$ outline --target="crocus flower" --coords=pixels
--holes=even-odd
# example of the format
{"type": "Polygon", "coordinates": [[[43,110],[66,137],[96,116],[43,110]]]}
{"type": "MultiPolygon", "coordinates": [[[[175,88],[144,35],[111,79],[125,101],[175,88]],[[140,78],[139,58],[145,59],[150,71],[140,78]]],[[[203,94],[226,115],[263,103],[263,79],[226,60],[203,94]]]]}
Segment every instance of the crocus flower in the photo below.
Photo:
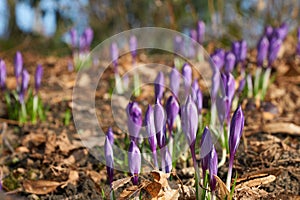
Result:
{"type": "Polygon", "coordinates": [[[191,29],[189,33],[191,38],[196,41],[197,41],[197,31],[195,29],[191,29]]]}
{"type": "Polygon", "coordinates": [[[232,174],[232,170],[234,158],[236,152],[241,138],[244,125],[244,116],[242,110],[240,105],[234,113],[231,121],[229,138],[228,142],[229,148],[229,155],[230,153],[229,161],[229,165],[226,183],[227,188],[229,189],[230,187],[230,183],[232,174]]]}
{"type": "Polygon", "coordinates": [[[226,55],[225,59],[225,63],[224,70],[226,74],[231,73],[233,70],[235,64],[236,58],[234,54],[230,52],[229,51],[226,55]]]}
{"type": "Polygon", "coordinates": [[[135,61],[137,54],[137,39],[133,34],[130,38],[129,43],[130,50],[133,60],[135,61]]]}
{"type": "Polygon", "coordinates": [[[109,127],[107,133],[106,132],[106,136],[112,145],[113,143],[114,145],[114,135],[113,131],[111,127],[109,127]]]}
{"type": "Polygon", "coordinates": [[[244,78],[240,80],[238,90],[237,88],[237,93],[240,94],[241,94],[244,89],[244,88],[246,84],[246,79],[244,78]]]}
{"type": "Polygon", "coordinates": [[[229,73],[230,74],[222,74],[221,77],[224,85],[225,93],[226,101],[225,99],[226,105],[225,103],[226,109],[226,117],[229,122],[228,118],[230,117],[230,113],[231,105],[234,95],[235,91],[235,81],[233,75],[229,73]]]}
{"type": "Polygon", "coordinates": [[[41,85],[42,78],[43,74],[43,67],[40,65],[38,65],[36,69],[35,76],[35,89],[36,93],[37,93],[41,85]]]}
{"type": "Polygon", "coordinates": [[[24,102],[24,97],[27,90],[29,84],[30,76],[27,70],[24,69],[22,72],[22,81],[21,88],[19,94],[19,100],[22,105],[24,102]]]}
{"type": "Polygon", "coordinates": [[[197,26],[197,34],[198,32],[197,36],[198,34],[197,41],[201,44],[203,44],[205,36],[205,23],[202,21],[198,21],[197,26]]]}
{"type": "Polygon", "coordinates": [[[127,107],[126,109],[127,113],[127,123],[128,129],[130,136],[130,138],[136,142],[138,141],[139,135],[140,130],[142,125],[142,111],[137,102],[130,102],[127,107]]]}
{"type": "Polygon", "coordinates": [[[164,111],[164,109],[158,100],[157,101],[154,110],[154,121],[156,133],[157,138],[157,142],[160,149],[164,147],[166,144],[166,126],[165,128],[166,115],[164,111]]]}
{"type": "Polygon", "coordinates": [[[110,52],[111,50],[110,54],[111,52],[111,59],[112,59],[115,71],[115,73],[117,72],[117,68],[119,55],[119,50],[117,45],[114,41],[111,45],[110,52]]]}
{"type": "Polygon", "coordinates": [[[140,173],[141,163],[141,154],[139,149],[134,141],[132,140],[130,144],[129,150],[128,153],[128,157],[129,171],[133,177],[132,180],[132,181],[134,185],[138,185],[138,174],[140,173]]]}
{"type": "Polygon", "coordinates": [[[163,72],[159,72],[154,82],[155,90],[155,99],[158,99],[159,101],[163,98],[164,86],[164,77],[163,72]]]}
{"type": "Polygon", "coordinates": [[[278,55],[282,42],[282,40],[281,39],[277,39],[274,37],[273,37],[270,42],[269,49],[268,58],[268,62],[269,66],[274,62],[278,55]]]}
{"type": "Polygon", "coordinates": [[[241,62],[245,61],[245,60],[247,56],[247,51],[248,47],[247,46],[247,42],[245,40],[241,40],[240,43],[240,48],[239,61],[241,62]]]}
{"type": "Polygon", "coordinates": [[[214,144],[210,153],[210,159],[209,166],[210,182],[210,187],[213,192],[216,188],[216,180],[214,176],[215,175],[217,175],[218,169],[218,156],[214,146],[214,144]]]}
{"type": "Polygon", "coordinates": [[[227,110],[226,101],[226,97],[218,95],[217,95],[216,99],[216,103],[218,118],[221,126],[223,126],[226,116],[227,110]]]}
{"type": "Polygon", "coordinates": [[[273,33],[277,36],[276,37],[282,40],[284,40],[286,37],[288,33],[288,25],[286,23],[282,23],[280,27],[276,28],[274,32],[276,33],[273,33]]]}
{"type": "Polygon", "coordinates": [[[191,95],[194,102],[196,102],[197,97],[196,94],[199,88],[199,84],[197,79],[196,79],[192,82],[191,91],[191,95]]]}
{"type": "Polygon", "coordinates": [[[203,107],[203,96],[201,91],[200,88],[199,88],[196,93],[196,101],[195,103],[197,107],[198,111],[198,112],[200,115],[203,107]]]}
{"type": "Polygon", "coordinates": [[[198,113],[197,108],[195,104],[192,100],[191,96],[188,96],[185,105],[182,106],[181,111],[181,119],[182,129],[185,135],[187,141],[190,147],[194,164],[195,166],[196,164],[195,149],[195,145],[196,135],[198,127],[198,113]]]}
{"type": "Polygon", "coordinates": [[[192,81],[192,69],[190,65],[186,63],[185,63],[182,69],[182,73],[184,80],[184,82],[186,94],[190,93],[189,92],[192,81]]]}
{"type": "Polygon", "coordinates": [[[0,60],[0,88],[4,90],[6,86],[6,83],[5,83],[7,75],[6,70],[6,65],[4,61],[5,60],[0,60]]]}
{"type": "Polygon", "coordinates": [[[166,146],[162,151],[163,151],[162,158],[162,168],[165,173],[170,173],[172,169],[172,158],[169,150],[166,146]]]}
{"type": "Polygon", "coordinates": [[[170,136],[172,137],[172,131],[174,123],[174,122],[176,118],[179,113],[179,109],[180,109],[179,105],[175,97],[171,96],[170,96],[167,101],[166,104],[167,121],[167,123],[169,131],[170,136]]]}
{"type": "Polygon", "coordinates": [[[266,36],[263,36],[260,40],[257,46],[257,64],[259,67],[263,65],[263,63],[267,56],[269,45],[269,41],[266,36]]]}
{"type": "Polygon", "coordinates": [[[86,44],[89,48],[91,44],[94,36],[93,30],[89,27],[85,29],[84,33],[86,41],[86,44]]]}
{"type": "Polygon", "coordinates": [[[214,64],[217,68],[217,69],[221,70],[223,66],[225,61],[224,62],[225,56],[225,51],[222,49],[217,49],[211,56],[211,58],[214,64]]]}
{"type": "Polygon", "coordinates": [[[273,34],[273,27],[269,25],[269,27],[268,25],[265,29],[265,33],[266,37],[270,40],[273,34]]]}
{"type": "Polygon", "coordinates": [[[23,61],[22,54],[18,51],[17,51],[15,56],[14,63],[14,70],[15,76],[17,79],[18,80],[22,73],[23,65],[23,61]]]}
{"type": "Polygon", "coordinates": [[[76,29],[72,28],[70,31],[71,44],[72,48],[77,48],[77,44],[78,46],[77,41],[77,36],[78,38],[76,29]]]}
{"type": "Polygon", "coordinates": [[[170,75],[170,87],[171,91],[175,97],[179,97],[178,96],[180,85],[180,74],[178,70],[177,71],[176,67],[173,67],[171,72],[170,75]]]}
{"type": "Polygon", "coordinates": [[[106,137],[104,146],[105,154],[106,165],[107,173],[110,185],[111,185],[113,181],[113,177],[114,171],[113,172],[114,167],[113,154],[112,144],[108,136],[108,134],[106,137]]]}
{"type": "Polygon", "coordinates": [[[202,135],[200,143],[200,154],[201,164],[203,175],[204,178],[205,176],[205,171],[208,170],[209,166],[210,157],[210,153],[212,149],[213,145],[210,130],[207,128],[209,127],[205,127],[203,132],[202,135]]]}
{"type": "Polygon", "coordinates": [[[153,109],[151,105],[148,105],[148,107],[145,116],[145,120],[146,130],[148,134],[148,140],[152,154],[153,154],[153,156],[155,167],[158,167],[157,160],[157,156],[156,152],[157,144],[156,134],[155,127],[154,117],[154,113],[153,109]]]}
{"type": "Polygon", "coordinates": [[[234,55],[235,55],[236,59],[237,62],[239,60],[240,50],[240,42],[236,41],[232,43],[231,50],[234,55]]]}

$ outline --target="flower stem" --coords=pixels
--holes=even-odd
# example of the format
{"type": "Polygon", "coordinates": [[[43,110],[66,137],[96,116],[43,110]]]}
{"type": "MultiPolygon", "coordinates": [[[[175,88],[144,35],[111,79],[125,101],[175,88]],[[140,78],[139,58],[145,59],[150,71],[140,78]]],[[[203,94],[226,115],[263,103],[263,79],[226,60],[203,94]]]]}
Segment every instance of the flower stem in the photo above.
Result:
{"type": "Polygon", "coordinates": [[[262,88],[261,99],[263,100],[265,97],[266,92],[269,82],[269,80],[271,72],[271,67],[268,67],[264,74],[263,79],[262,88]]]}

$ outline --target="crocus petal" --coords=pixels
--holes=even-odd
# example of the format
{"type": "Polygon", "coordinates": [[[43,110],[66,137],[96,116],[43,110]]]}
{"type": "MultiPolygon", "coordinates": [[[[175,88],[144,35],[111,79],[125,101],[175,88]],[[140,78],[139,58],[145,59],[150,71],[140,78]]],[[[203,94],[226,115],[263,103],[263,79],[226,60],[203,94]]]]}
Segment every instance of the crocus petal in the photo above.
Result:
{"type": "Polygon", "coordinates": [[[0,60],[0,86],[3,90],[6,86],[6,82],[5,84],[7,75],[6,69],[6,65],[4,61],[5,60],[0,60]]]}
{"type": "Polygon", "coordinates": [[[166,115],[162,106],[159,101],[157,101],[154,110],[154,119],[155,127],[157,138],[157,142],[159,147],[162,148],[166,145],[166,126],[165,128],[166,115]]]}
{"type": "Polygon", "coordinates": [[[224,69],[225,73],[231,73],[233,70],[236,60],[236,58],[234,54],[230,52],[229,51],[226,55],[225,60],[225,64],[224,69]]]}
{"type": "Polygon", "coordinates": [[[218,156],[214,146],[213,147],[210,153],[211,154],[210,157],[209,167],[210,181],[210,186],[212,191],[214,191],[216,188],[216,180],[214,176],[215,175],[217,175],[218,169],[218,156]]]}
{"type": "Polygon", "coordinates": [[[126,112],[127,110],[127,123],[128,129],[130,136],[130,138],[136,142],[137,142],[138,138],[139,138],[139,134],[142,124],[142,111],[138,104],[135,102],[130,102],[127,107],[126,112]]]}
{"type": "Polygon", "coordinates": [[[167,101],[166,105],[167,121],[168,126],[170,134],[172,133],[172,129],[174,124],[175,119],[179,113],[180,108],[178,103],[176,99],[172,96],[170,96],[167,101]]]}
{"type": "Polygon", "coordinates": [[[198,21],[197,26],[197,33],[198,35],[197,40],[201,45],[204,41],[205,35],[205,23],[202,21],[198,21]]]}
{"type": "Polygon", "coordinates": [[[266,37],[270,40],[273,34],[273,27],[269,25],[269,27],[268,25],[265,29],[265,33],[266,37]]]}
{"type": "Polygon", "coordinates": [[[113,143],[114,145],[114,135],[113,131],[111,127],[109,127],[107,132],[106,135],[109,140],[112,146],[113,143]]]}
{"type": "Polygon", "coordinates": [[[134,185],[137,185],[138,183],[138,174],[140,173],[141,163],[141,154],[139,149],[134,141],[132,140],[130,144],[129,150],[128,152],[128,156],[129,172],[132,174],[130,175],[134,175],[133,179],[132,180],[134,185]]]}
{"type": "Polygon", "coordinates": [[[42,78],[43,74],[43,67],[40,65],[38,65],[36,69],[35,76],[35,90],[38,91],[41,85],[42,78]]]}
{"type": "Polygon", "coordinates": [[[105,155],[106,165],[108,177],[110,184],[113,182],[113,171],[114,165],[113,156],[113,152],[112,145],[108,137],[106,136],[105,144],[104,145],[105,155]]]}
{"type": "Polygon", "coordinates": [[[170,87],[171,91],[175,97],[179,97],[178,96],[180,85],[180,78],[181,76],[178,70],[174,67],[173,67],[171,72],[170,75],[170,87]]]}
{"type": "Polygon", "coordinates": [[[161,100],[163,98],[164,88],[165,84],[164,86],[164,77],[163,72],[159,72],[154,82],[155,90],[155,99],[161,100]]]}
{"type": "Polygon", "coordinates": [[[163,151],[163,155],[161,156],[163,156],[162,160],[163,160],[162,164],[162,168],[163,168],[165,173],[170,173],[172,169],[172,158],[168,148],[166,147],[161,151],[163,151]]]}
{"type": "Polygon", "coordinates": [[[232,43],[231,49],[232,53],[235,55],[237,62],[239,60],[240,50],[240,42],[236,41],[232,43]]]}
{"type": "Polygon", "coordinates": [[[230,155],[232,155],[234,156],[235,154],[241,138],[244,125],[244,116],[242,111],[241,106],[239,106],[236,111],[235,111],[231,121],[230,129],[229,142],[229,147],[230,155]]]}
{"type": "Polygon", "coordinates": [[[273,62],[274,62],[278,55],[282,42],[282,40],[280,39],[273,38],[270,43],[269,48],[268,61],[270,66],[273,62]]]}
{"type": "Polygon", "coordinates": [[[152,152],[156,151],[157,143],[155,127],[154,118],[154,113],[153,109],[151,105],[148,105],[148,107],[145,116],[145,120],[146,130],[148,134],[148,139],[150,146],[152,152]]]}
{"type": "Polygon", "coordinates": [[[186,63],[185,63],[182,69],[182,74],[184,79],[185,89],[188,92],[192,82],[192,69],[190,65],[186,63]]]}
{"type": "Polygon", "coordinates": [[[94,34],[92,29],[89,27],[85,29],[84,34],[86,42],[87,47],[89,48],[92,42],[94,34]]]}
{"type": "Polygon", "coordinates": [[[244,62],[247,56],[247,51],[248,47],[247,46],[247,42],[245,40],[241,40],[240,43],[240,48],[239,61],[243,62],[243,60],[244,62]]]}
{"type": "Polygon", "coordinates": [[[15,56],[14,65],[14,72],[17,79],[20,77],[23,69],[23,61],[22,54],[18,51],[17,51],[15,56]]]}
{"type": "Polygon", "coordinates": [[[266,59],[269,47],[269,41],[267,37],[265,36],[263,36],[260,40],[257,46],[257,64],[258,66],[262,66],[265,59],[266,59]]]}
{"type": "Polygon", "coordinates": [[[211,151],[213,146],[210,130],[209,131],[208,127],[205,127],[203,131],[200,143],[200,157],[201,159],[207,156],[211,151]]]}

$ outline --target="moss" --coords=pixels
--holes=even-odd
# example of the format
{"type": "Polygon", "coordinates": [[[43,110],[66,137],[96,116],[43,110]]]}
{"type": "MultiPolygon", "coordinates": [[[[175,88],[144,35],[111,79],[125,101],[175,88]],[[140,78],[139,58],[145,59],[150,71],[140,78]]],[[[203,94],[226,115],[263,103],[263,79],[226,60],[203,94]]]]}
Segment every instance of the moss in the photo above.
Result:
{"type": "Polygon", "coordinates": [[[14,190],[20,187],[20,183],[19,183],[18,179],[11,174],[10,175],[4,178],[3,181],[3,186],[9,190],[10,191],[14,190]]]}

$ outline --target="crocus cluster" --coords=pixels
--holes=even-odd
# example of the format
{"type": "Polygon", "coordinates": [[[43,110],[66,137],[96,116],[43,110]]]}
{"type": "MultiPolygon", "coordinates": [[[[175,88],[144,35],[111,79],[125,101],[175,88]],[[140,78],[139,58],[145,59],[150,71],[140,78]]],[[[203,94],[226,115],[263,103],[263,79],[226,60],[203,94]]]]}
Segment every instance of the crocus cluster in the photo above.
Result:
{"type": "Polygon", "coordinates": [[[81,62],[85,61],[90,51],[91,44],[94,36],[93,30],[89,27],[87,27],[84,31],[80,33],[74,28],[73,28],[69,31],[70,39],[70,43],[72,51],[72,55],[74,62],[76,71],[77,70],[79,70],[82,66],[80,65],[84,64],[81,62]]]}
{"type": "Polygon", "coordinates": [[[24,68],[22,54],[18,51],[15,56],[14,63],[14,72],[16,80],[16,85],[17,85],[15,90],[11,90],[6,87],[6,79],[7,75],[6,71],[6,66],[4,60],[0,60],[0,87],[4,95],[8,111],[8,116],[10,119],[19,120],[20,123],[25,123],[30,117],[31,123],[36,123],[37,117],[44,118],[43,107],[41,100],[38,96],[38,92],[42,81],[43,69],[41,65],[37,66],[35,74],[35,83],[34,92],[30,91],[28,95],[27,95],[29,87],[30,80],[30,76],[27,70],[24,68]],[[11,99],[15,97],[15,100],[11,99]]]}

